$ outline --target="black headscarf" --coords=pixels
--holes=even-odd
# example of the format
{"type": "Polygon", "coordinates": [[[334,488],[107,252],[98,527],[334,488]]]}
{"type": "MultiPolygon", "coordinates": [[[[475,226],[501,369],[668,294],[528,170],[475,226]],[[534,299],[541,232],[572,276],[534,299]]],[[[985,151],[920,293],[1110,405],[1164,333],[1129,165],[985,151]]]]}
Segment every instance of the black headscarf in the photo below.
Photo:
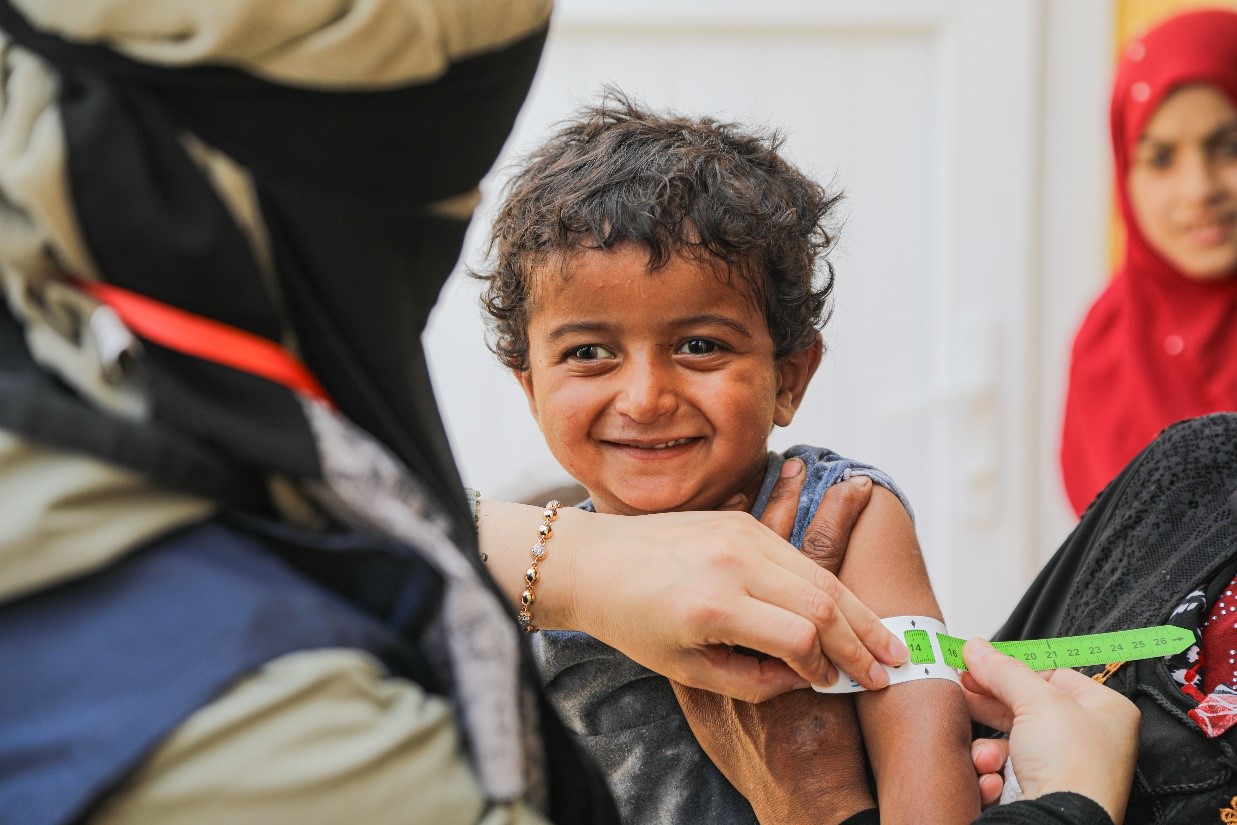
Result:
{"type": "MultiPolygon", "coordinates": [[[[457,261],[468,220],[434,211],[433,204],[476,188],[499,151],[526,96],[545,38],[543,28],[504,46],[452,64],[439,78],[390,88],[302,89],[221,65],[163,66],[140,62],[100,45],[74,41],[36,29],[8,2],[0,2],[0,29],[54,66],[60,83],[57,103],[64,128],[70,199],[87,247],[104,281],[278,342],[292,335],[301,356],[344,414],[390,449],[426,487],[455,524],[456,539],[470,547],[474,539],[461,485],[434,398],[420,336],[445,279],[457,261]],[[254,250],[182,140],[186,133],[229,156],[249,173],[267,234],[278,284],[265,284],[254,250]]],[[[127,423],[99,420],[97,426],[112,433],[92,447],[105,457],[162,477],[160,480],[217,496],[225,486],[235,498],[239,477],[278,473],[312,477],[317,472],[315,451],[296,402],[285,388],[206,360],[195,359],[147,343],[144,368],[152,400],[152,421],[124,437],[127,423]],[[156,434],[188,438],[215,456],[200,463],[228,462],[233,474],[185,471],[185,465],[166,457],[152,462],[132,448],[156,434]]],[[[80,448],[86,440],[80,426],[59,434],[43,414],[60,388],[35,376],[19,382],[10,371],[0,426],[80,448]]],[[[0,336],[10,365],[22,362],[20,336],[0,336]]],[[[194,451],[180,438],[178,450],[194,451]]]]}

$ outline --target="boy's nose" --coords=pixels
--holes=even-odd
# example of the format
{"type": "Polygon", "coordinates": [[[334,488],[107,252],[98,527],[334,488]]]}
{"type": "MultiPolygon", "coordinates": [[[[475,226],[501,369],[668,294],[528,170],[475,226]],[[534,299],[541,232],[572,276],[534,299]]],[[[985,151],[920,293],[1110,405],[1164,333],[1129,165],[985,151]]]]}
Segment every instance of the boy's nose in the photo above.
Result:
{"type": "Polygon", "coordinates": [[[615,401],[615,411],[639,423],[650,423],[661,417],[674,411],[677,407],[677,395],[674,388],[672,368],[647,363],[631,365],[621,377],[622,383],[615,401]]]}

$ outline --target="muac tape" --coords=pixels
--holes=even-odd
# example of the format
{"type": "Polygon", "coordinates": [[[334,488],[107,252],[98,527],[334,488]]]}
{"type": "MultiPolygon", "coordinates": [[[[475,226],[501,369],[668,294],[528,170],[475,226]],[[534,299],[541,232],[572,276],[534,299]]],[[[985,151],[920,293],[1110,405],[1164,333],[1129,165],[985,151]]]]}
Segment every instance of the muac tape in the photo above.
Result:
{"type": "MultiPolygon", "coordinates": [[[[1196,641],[1193,631],[1170,625],[1078,636],[993,643],[994,649],[1025,662],[1033,671],[1067,667],[1073,668],[1173,655],[1183,651],[1196,641]]],[[[910,652],[909,661],[898,667],[885,666],[892,685],[920,679],[935,678],[959,682],[958,671],[966,669],[960,652],[965,640],[948,634],[943,623],[930,617],[902,616],[881,620],[886,627],[904,640],[910,652]]],[[[812,686],[820,693],[852,693],[865,689],[843,673],[832,686],[812,686]]]]}

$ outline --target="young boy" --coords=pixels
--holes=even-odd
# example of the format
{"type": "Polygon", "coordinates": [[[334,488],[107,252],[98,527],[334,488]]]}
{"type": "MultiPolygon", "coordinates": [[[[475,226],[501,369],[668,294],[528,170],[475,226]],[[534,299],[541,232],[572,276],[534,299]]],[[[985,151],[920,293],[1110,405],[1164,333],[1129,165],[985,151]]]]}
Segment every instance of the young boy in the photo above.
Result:
{"type": "MultiPolygon", "coordinates": [[[[795,543],[829,485],[857,472],[876,481],[871,503],[854,530],[840,579],[879,615],[939,615],[903,497],[883,473],[825,450],[799,446],[780,456],[766,451],[771,428],[790,424],[823,353],[820,332],[827,315],[834,271],[825,256],[833,241],[826,222],[838,200],[778,156],[779,139],[729,124],[653,114],[615,93],[568,123],[530,156],[511,182],[493,228],[494,265],[485,277],[495,353],[513,371],[557,461],[589,491],[590,507],[601,513],[632,514],[713,509],[739,499],[758,516],[785,460],[795,458],[807,466],[795,543]]],[[[538,663],[557,709],[610,778],[625,823],[755,822],[751,808],[699,749],[667,680],[581,632],[543,632],[533,638],[538,663]]],[[[961,691],[951,682],[924,679],[853,699],[878,794],[881,822],[971,822],[978,813],[978,793],[969,755],[969,728],[961,691]]],[[[814,735],[823,769],[838,772],[837,821],[876,821],[864,776],[864,758],[848,696],[819,696],[826,729],[814,735]]]]}

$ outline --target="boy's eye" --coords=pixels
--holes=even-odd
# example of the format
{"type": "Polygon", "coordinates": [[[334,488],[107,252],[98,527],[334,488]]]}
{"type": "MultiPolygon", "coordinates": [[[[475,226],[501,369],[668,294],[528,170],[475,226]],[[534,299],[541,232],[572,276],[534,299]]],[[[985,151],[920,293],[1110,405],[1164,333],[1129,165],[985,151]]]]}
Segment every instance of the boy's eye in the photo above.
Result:
{"type": "Polygon", "coordinates": [[[700,338],[694,338],[683,342],[677,349],[678,354],[701,355],[710,354],[714,352],[718,349],[718,344],[711,340],[700,338]]]}
{"type": "Polygon", "coordinates": [[[599,345],[584,345],[586,346],[576,347],[568,352],[569,357],[576,360],[588,361],[614,357],[614,353],[606,348],[599,345]]]}

